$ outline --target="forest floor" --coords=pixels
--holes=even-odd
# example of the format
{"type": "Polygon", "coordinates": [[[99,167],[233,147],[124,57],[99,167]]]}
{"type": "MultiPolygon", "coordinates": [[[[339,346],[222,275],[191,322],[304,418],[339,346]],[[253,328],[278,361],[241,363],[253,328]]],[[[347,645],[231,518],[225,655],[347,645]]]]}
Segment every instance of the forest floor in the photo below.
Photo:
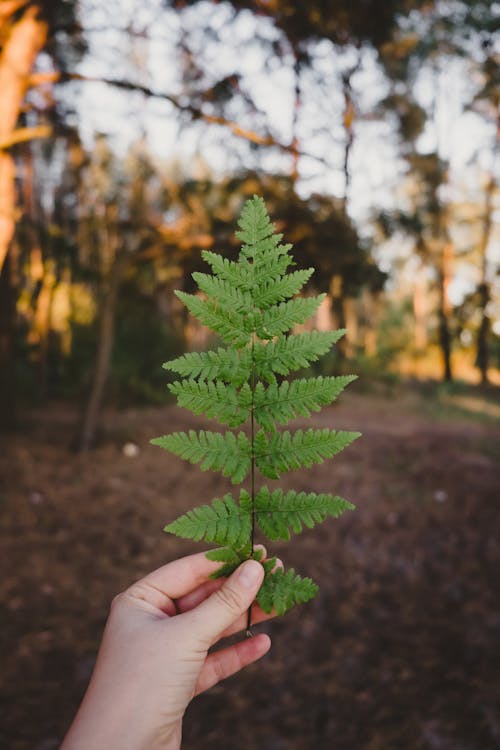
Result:
{"type": "MultiPolygon", "coordinates": [[[[446,401],[395,386],[364,393],[355,383],[336,405],[320,413],[310,424],[363,431],[363,437],[333,460],[314,470],[289,473],[282,485],[302,489],[333,491],[355,502],[357,510],[294,538],[293,543],[275,546],[286,565],[314,578],[321,587],[317,599],[260,628],[272,634],[273,648],[263,661],[195,700],[186,716],[184,750],[492,750],[500,748],[500,403],[470,394],[446,401]]],[[[227,491],[227,483],[148,444],[150,438],[178,429],[208,424],[172,406],[107,413],[99,447],[84,456],[70,451],[77,423],[76,412],[64,404],[27,413],[20,427],[0,448],[0,555],[3,563],[0,584],[1,645],[0,664],[0,747],[9,750],[56,750],[71,720],[88,680],[111,598],[133,580],[166,561],[201,548],[161,533],[164,525],[189,508],[227,491]]]]}

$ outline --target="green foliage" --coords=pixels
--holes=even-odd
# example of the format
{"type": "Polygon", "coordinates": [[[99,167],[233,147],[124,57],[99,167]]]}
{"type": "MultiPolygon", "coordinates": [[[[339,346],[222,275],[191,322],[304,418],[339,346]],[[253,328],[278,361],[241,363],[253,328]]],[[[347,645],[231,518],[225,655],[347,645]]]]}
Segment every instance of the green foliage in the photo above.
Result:
{"type": "Polygon", "coordinates": [[[318,587],[309,579],[277,567],[275,558],[262,561],[262,553],[252,547],[256,528],[271,541],[284,540],[355,507],[349,502],[333,494],[286,491],[255,485],[255,472],[273,480],[290,470],[319,464],[347,447],[360,433],[313,428],[281,431],[276,428],[299,416],[308,417],[333,401],[356,376],[298,378],[290,381],[277,379],[319,360],[346,331],[293,333],[289,330],[306,321],[317,309],[325,295],[294,298],[311,276],[314,269],[287,272],[293,264],[289,245],[282,243],[269,219],[263,200],[256,196],[245,203],[237,236],[243,244],[237,262],[207,251],[202,254],[214,273],[192,273],[202,295],[176,292],[191,314],[221,337],[226,346],[210,352],[185,354],[162,365],[184,378],[168,385],[179,405],[232,428],[224,433],[203,430],[171,433],[151,442],[206,470],[215,470],[238,485],[250,474],[251,490],[241,488],[237,499],[230,493],[193,509],[166,526],[164,530],[183,538],[218,544],[206,557],[222,564],[213,577],[227,576],[243,561],[251,557],[261,561],[266,574],[257,599],[263,611],[281,614],[294,605],[311,599],[318,587]],[[244,425],[250,428],[246,431],[230,431],[244,425]]]}

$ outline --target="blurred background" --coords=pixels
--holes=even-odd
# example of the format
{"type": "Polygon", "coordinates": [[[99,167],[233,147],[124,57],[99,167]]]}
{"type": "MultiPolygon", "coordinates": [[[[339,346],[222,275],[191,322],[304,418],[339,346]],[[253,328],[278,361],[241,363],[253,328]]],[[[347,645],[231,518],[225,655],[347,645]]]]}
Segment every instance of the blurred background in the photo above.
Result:
{"type": "Polygon", "coordinates": [[[321,584],[320,598],[269,627],[276,646],[265,662],[197,701],[187,716],[185,748],[388,750],[487,750],[500,747],[500,610],[495,590],[500,559],[499,472],[500,418],[500,192],[498,184],[500,3],[489,0],[222,0],[38,0],[0,0],[0,542],[5,569],[0,586],[2,622],[2,748],[49,750],[58,747],[88,680],[111,596],[157,564],[195,549],[160,533],[166,521],[227,489],[226,481],[200,472],[148,445],[149,439],[168,431],[208,424],[178,410],[169,399],[162,361],[213,344],[207,332],[188,318],[172,290],[193,291],[192,272],[203,269],[201,249],[236,256],[235,225],[246,197],[263,195],[273,222],[293,245],[297,265],[316,267],[308,293],[327,292],[315,328],[347,327],[345,339],[315,368],[321,375],[355,371],[360,377],[338,403],[314,419],[319,424],[363,431],[365,438],[312,476],[294,472],[288,486],[340,492],[358,505],[357,513],[297,538],[282,557],[321,584]]]}

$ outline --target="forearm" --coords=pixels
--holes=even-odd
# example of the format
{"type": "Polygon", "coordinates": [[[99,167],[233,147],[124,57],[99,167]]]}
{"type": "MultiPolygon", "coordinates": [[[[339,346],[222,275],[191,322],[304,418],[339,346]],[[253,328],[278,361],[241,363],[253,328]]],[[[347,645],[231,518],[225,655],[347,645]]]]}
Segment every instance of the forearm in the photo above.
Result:
{"type": "Polygon", "coordinates": [[[64,740],[60,750],[180,750],[181,744],[182,727],[180,721],[175,728],[166,728],[156,732],[151,732],[151,725],[147,717],[135,715],[133,711],[124,712],[122,707],[113,710],[103,709],[102,705],[97,705],[91,696],[86,696],[64,740]]]}

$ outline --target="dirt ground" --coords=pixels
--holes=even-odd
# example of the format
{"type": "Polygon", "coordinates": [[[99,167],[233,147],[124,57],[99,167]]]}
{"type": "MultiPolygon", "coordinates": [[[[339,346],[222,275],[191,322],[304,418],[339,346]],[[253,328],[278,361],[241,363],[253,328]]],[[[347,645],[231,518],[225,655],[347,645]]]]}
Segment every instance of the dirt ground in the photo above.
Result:
{"type": "MultiPolygon", "coordinates": [[[[363,431],[363,437],[342,454],[314,470],[290,473],[282,484],[293,488],[335,492],[355,502],[358,510],[294,538],[293,544],[274,545],[286,564],[315,579],[321,587],[316,600],[261,628],[272,634],[273,648],[263,661],[196,700],[186,715],[184,749],[194,750],[499,750],[500,738],[500,424],[446,407],[433,413],[425,398],[408,397],[399,390],[366,394],[353,387],[338,403],[313,420],[319,425],[363,431]]],[[[56,750],[88,682],[111,597],[136,578],[168,560],[202,548],[163,534],[162,526],[198,502],[207,502],[229,487],[214,474],[205,474],[147,443],[151,438],[176,429],[206,425],[172,406],[107,414],[100,447],[85,456],[71,453],[77,414],[66,406],[58,405],[25,415],[20,431],[3,442],[0,453],[1,646],[0,747],[6,750],[56,750]],[[138,446],[138,455],[126,456],[126,443],[138,446]]]]}

